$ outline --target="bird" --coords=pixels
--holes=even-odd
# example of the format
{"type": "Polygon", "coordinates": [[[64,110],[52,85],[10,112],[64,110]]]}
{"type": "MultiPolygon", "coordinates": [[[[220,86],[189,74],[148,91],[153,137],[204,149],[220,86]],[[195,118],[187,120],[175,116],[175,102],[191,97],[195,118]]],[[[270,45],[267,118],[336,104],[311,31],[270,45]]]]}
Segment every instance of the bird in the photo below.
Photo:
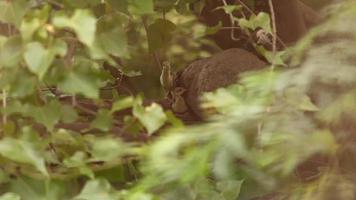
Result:
{"type": "Polygon", "coordinates": [[[172,71],[171,65],[169,61],[166,61],[162,63],[162,69],[160,77],[160,82],[166,94],[167,97],[169,94],[173,89],[175,84],[174,85],[175,80],[175,76],[173,72],[172,71]]]}

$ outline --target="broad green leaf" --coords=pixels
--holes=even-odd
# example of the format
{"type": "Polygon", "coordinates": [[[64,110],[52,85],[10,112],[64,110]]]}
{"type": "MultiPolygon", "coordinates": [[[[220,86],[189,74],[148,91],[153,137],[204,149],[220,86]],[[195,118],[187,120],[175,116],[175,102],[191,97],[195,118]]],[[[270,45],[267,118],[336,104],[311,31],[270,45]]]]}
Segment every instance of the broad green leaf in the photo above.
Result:
{"type": "Polygon", "coordinates": [[[46,49],[45,48],[41,43],[37,42],[33,42],[27,44],[25,49],[24,58],[27,65],[30,71],[34,73],[41,79],[43,78],[54,59],[54,55],[50,50],[46,49]]]}
{"type": "Polygon", "coordinates": [[[167,46],[171,40],[173,32],[176,28],[175,24],[168,20],[158,19],[152,24],[148,27],[148,42],[150,51],[152,52],[156,50],[167,46]]]}
{"type": "Polygon", "coordinates": [[[220,6],[215,9],[220,9],[225,10],[223,11],[227,14],[231,14],[235,11],[238,11],[242,9],[242,6],[240,5],[223,5],[225,6],[220,6]]]}
{"type": "Polygon", "coordinates": [[[238,197],[240,193],[243,182],[244,181],[240,181],[226,180],[227,181],[222,181],[217,183],[217,187],[221,192],[221,193],[225,200],[234,200],[238,199],[238,197]]]}
{"type": "Polygon", "coordinates": [[[98,138],[94,140],[93,140],[91,146],[92,144],[92,149],[91,153],[93,157],[89,160],[91,161],[104,161],[108,162],[113,161],[119,159],[119,155],[120,157],[128,146],[124,146],[118,138],[98,138]]]}
{"type": "Polygon", "coordinates": [[[113,9],[123,13],[128,13],[128,7],[129,3],[128,1],[130,0],[106,0],[106,1],[111,7],[113,9]]]}
{"type": "Polygon", "coordinates": [[[271,22],[270,17],[267,13],[261,12],[256,16],[257,15],[252,15],[248,20],[244,18],[239,19],[235,19],[238,21],[239,26],[240,26],[243,28],[248,28],[252,30],[256,30],[257,28],[261,28],[267,32],[271,34],[272,34],[271,22]]]}
{"type": "Polygon", "coordinates": [[[22,113],[25,114],[29,113],[31,111],[31,107],[27,104],[23,104],[19,101],[14,101],[8,104],[6,108],[4,108],[3,112],[7,114],[7,115],[16,114],[22,113]]]}
{"type": "Polygon", "coordinates": [[[27,73],[24,71],[18,71],[17,73],[13,73],[17,76],[15,77],[22,77],[20,78],[16,78],[9,83],[9,96],[17,98],[22,98],[30,95],[34,93],[35,92],[36,84],[36,77],[31,74],[27,73]]]}
{"type": "Polygon", "coordinates": [[[84,74],[80,74],[73,72],[72,72],[67,75],[63,81],[58,84],[59,87],[62,91],[73,94],[81,94],[87,97],[97,99],[99,96],[99,87],[96,83],[96,80],[91,77],[89,77],[84,74]]]}
{"type": "Polygon", "coordinates": [[[13,0],[11,1],[3,0],[1,1],[0,2],[0,21],[11,24],[18,28],[20,25],[22,19],[29,7],[28,4],[29,1],[25,0],[13,0]]]}
{"type": "Polygon", "coordinates": [[[43,175],[48,176],[48,173],[46,168],[44,159],[40,154],[39,152],[32,143],[26,141],[18,140],[11,138],[5,138],[0,141],[0,155],[1,155],[6,158],[14,161],[22,163],[26,163],[34,166],[37,170],[43,174],[43,175]]]}
{"type": "Polygon", "coordinates": [[[120,57],[128,57],[127,40],[125,31],[118,28],[115,29],[110,32],[107,32],[99,34],[99,39],[104,50],[109,54],[120,57]]]}
{"type": "Polygon", "coordinates": [[[125,124],[124,129],[126,130],[130,133],[135,134],[140,133],[144,128],[142,124],[134,117],[129,115],[128,115],[124,117],[124,126],[125,124]]]}
{"type": "Polygon", "coordinates": [[[109,80],[109,77],[107,73],[100,69],[99,63],[98,63],[93,60],[84,57],[78,56],[73,64],[74,65],[72,71],[64,73],[59,81],[58,86],[61,91],[66,93],[75,94],[80,94],[86,97],[95,99],[99,98],[99,89],[105,85],[105,81],[109,80]]]}
{"type": "Polygon", "coordinates": [[[53,180],[45,180],[37,179],[33,178],[33,179],[26,176],[19,176],[18,178],[11,180],[9,190],[17,194],[21,197],[21,200],[58,200],[69,199],[68,192],[71,188],[75,188],[75,183],[68,184],[68,182],[57,181],[53,180]]]}
{"type": "Polygon", "coordinates": [[[175,127],[179,128],[183,128],[184,127],[184,123],[178,118],[176,117],[172,111],[166,111],[165,113],[167,117],[167,121],[175,127]]]}
{"type": "Polygon", "coordinates": [[[285,96],[286,102],[295,107],[298,109],[305,111],[319,111],[320,109],[311,101],[310,97],[302,93],[294,88],[289,88],[289,90],[285,90],[285,96]]]}
{"type": "Polygon", "coordinates": [[[0,49],[1,49],[3,45],[4,45],[7,40],[7,37],[0,35],[0,49]]]}
{"type": "Polygon", "coordinates": [[[96,180],[92,180],[88,181],[80,193],[80,194],[75,197],[74,200],[115,200],[119,199],[119,195],[113,191],[113,190],[110,184],[107,180],[103,179],[94,179],[96,180]]]}
{"type": "Polygon", "coordinates": [[[154,103],[147,107],[144,107],[138,104],[134,105],[133,110],[133,115],[139,119],[139,120],[144,126],[148,131],[149,134],[152,134],[164,125],[167,119],[167,118],[162,108],[162,107],[155,103],[154,103]]]}
{"type": "Polygon", "coordinates": [[[5,193],[4,195],[0,196],[0,200],[21,200],[21,197],[18,195],[14,193],[5,193]]]}
{"type": "Polygon", "coordinates": [[[128,10],[129,8],[130,13],[139,15],[152,14],[154,11],[154,7],[153,0],[129,0],[129,5],[128,10]]]}
{"type": "Polygon", "coordinates": [[[96,128],[103,131],[109,131],[112,125],[113,121],[112,113],[109,110],[105,109],[101,109],[103,110],[99,110],[99,112],[97,114],[96,118],[92,121],[91,126],[92,128],[96,128]]]}
{"type": "Polygon", "coordinates": [[[319,111],[320,109],[314,104],[312,102],[309,96],[305,95],[302,98],[301,96],[301,101],[299,103],[299,109],[306,111],[319,111]]]}
{"type": "Polygon", "coordinates": [[[54,25],[61,28],[68,27],[73,29],[77,35],[80,41],[87,45],[89,48],[93,45],[95,38],[96,24],[96,20],[89,10],[83,10],[77,9],[73,15],[73,16],[69,18],[69,17],[61,15],[58,15],[54,17],[53,22],[54,25]]]}
{"type": "Polygon", "coordinates": [[[97,30],[97,35],[96,42],[100,44],[104,51],[108,54],[123,58],[128,57],[129,53],[128,50],[127,37],[125,29],[125,25],[127,24],[129,20],[127,16],[118,14],[113,14],[104,16],[98,21],[97,30]]]}
{"type": "Polygon", "coordinates": [[[61,116],[61,120],[66,123],[70,123],[75,121],[78,117],[78,115],[76,111],[72,106],[66,105],[62,105],[60,110],[61,116]]]}
{"type": "Polygon", "coordinates": [[[80,174],[88,176],[88,177],[93,179],[95,175],[94,174],[87,164],[88,160],[88,157],[86,153],[81,151],[77,151],[70,157],[66,157],[63,162],[63,163],[66,167],[73,168],[78,170],[80,174]]]}
{"type": "Polygon", "coordinates": [[[22,54],[23,49],[21,37],[17,36],[12,36],[14,37],[7,38],[9,39],[5,42],[0,50],[0,68],[3,67],[13,67],[17,65],[20,62],[22,54]]]}
{"type": "Polygon", "coordinates": [[[51,52],[55,55],[60,55],[58,56],[64,57],[66,55],[67,51],[67,43],[62,40],[58,39],[57,39],[55,40],[54,40],[50,47],[51,52]]]}
{"type": "Polygon", "coordinates": [[[175,5],[177,1],[178,0],[154,0],[154,5],[157,10],[158,7],[158,9],[166,12],[173,8],[175,5]]]}
{"type": "Polygon", "coordinates": [[[41,24],[41,20],[37,18],[32,18],[34,19],[27,20],[23,20],[20,27],[20,32],[23,40],[25,41],[29,41],[31,40],[34,33],[40,28],[41,24]]]}
{"type": "Polygon", "coordinates": [[[52,130],[55,124],[58,123],[61,118],[61,104],[57,101],[52,101],[42,107],[34,107],[33,109],[33,113],[29,113],[36,121],[44,125],[48,130],[52,130]]]}
{"type": "Polygon", "coordinates": [[[121,111],[121,110],[132,107],[134,102],[134,98],[130,96],[131,97],[125,97],[127,98],[120,99],[114,102],[111,109],[111,112],[121,111]]]}
{"type": "Polygon", "coordinates": [[[215,26],[210,27],[210,26],[206,28],[205,33],[207,35],[212,35],[217,33],[223,26],[222,22],[220,20],[219,23],[215,26]]]}

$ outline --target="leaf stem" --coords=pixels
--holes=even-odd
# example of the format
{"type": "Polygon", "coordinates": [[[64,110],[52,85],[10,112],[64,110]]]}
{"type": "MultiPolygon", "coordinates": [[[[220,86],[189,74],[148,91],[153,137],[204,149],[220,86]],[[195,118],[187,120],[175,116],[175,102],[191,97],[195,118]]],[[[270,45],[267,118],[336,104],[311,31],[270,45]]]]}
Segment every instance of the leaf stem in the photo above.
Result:
{"type": "Polygon", "coordinates": [[[274,66],[274,60],[276,55],[277,47],[277,32],[276,23],[274,7],[272,0],[269,0],[269,5],[271,14],[272,24],[272,32],[273,30],[272,37],[272,41],[273,57],[273,63],[272,63],[274,66]]]}
{"type": "MultiPolygon", "coordinates": [[[[241,38],[236,38],[235,35],[235,28],[233,28],[232,30],[231,28],[230,36],[231,34],[231,39],[234,41],[239,41],[240,39],[241,38]]],[[[235,27],[235,23],[233,14],[232,13],[228,13],[230,20],[232,28],[233,27],[235,27]]],[[[224,6],[228,6],[227,2],[225,1],[227,0],[222,0],[222,1],[224,5],[224,6]]]]}

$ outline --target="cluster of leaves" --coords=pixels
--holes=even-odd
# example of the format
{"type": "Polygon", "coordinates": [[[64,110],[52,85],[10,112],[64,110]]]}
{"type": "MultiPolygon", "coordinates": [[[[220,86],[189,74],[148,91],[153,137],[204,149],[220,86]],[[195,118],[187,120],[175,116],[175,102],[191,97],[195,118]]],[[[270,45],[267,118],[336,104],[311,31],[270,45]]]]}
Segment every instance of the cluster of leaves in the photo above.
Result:
{"type": "MultiPolygon", "coordinates": [[[[195,23],[189,13],[201,11],[206,1],[188,0],[29,0],[1,0],[0,5],[0,21],[6,25],[6,32],[0,36],[0,84],[2,104],[1,114],[0,167],[0,199],[8,200],[25,199],[51,199],[106,200],[123,199],[128,200],[151,199],[219,199],[223,200],[246,199],[274,191],[294,191],[297,180],[293,180],[293,172],[298,165],[316,153],[333,155],[338,151],[334,136],[342,135],[344,140],[353,129],[344,130],[345,114],[349,124],[355,121],[355,74],[352,50],[347,47],[355,36],[349,25],[355,18],[354,7],[347,4],[345,10],[315,30],[296,46],[292,62],[300,64],[300,58],[316,37],[331,30],[349,34],[351,39],[333,42],[333,48],[344,50],[334,58],[329,57],[330,44],[313,48],[308,59],[300,69],[284,72],[272,70],[244,75],[240,84],[205,95],[204,107],[217,113],[208,123],[187,128],[169,112],[165,111],[156,103],[144,107],[142,96],[123,97],[115,88],[119,78],[104,69],[106,65],[115,66],[120,75],[136,76],[138,68],[144,75],[147,70],[153,71],[159,64],[155,59],[173,55],[173,63],[183,63],[198,56],[210,55],[207,51],[196,51],[202,44],[211,45],[202,35],[215,32],[219,28],[207,29],[195,23]],[[117,136],[123,134],[151,136],[169,122],[171,126],[152,142],[147,144],[128,142],[117,136]],[[132,114],[116,118],[127,108],[132,110],[132,114]],[[185,34],[195,34],[195,40],[184,39],[185,34]],[[112,103],[108,104],[104,93],[108,90],[112,103]],[[338,73],[334,73],[336,64],[340,59],[346,62],[338,63],[338,73]],[[94,109],[85,106],[85,102],[95,105],[94,109]],[[310,100],[309,94],[314,95],[315,103],[310,100]],[[68,128],[78,125],[82,128],[68,128]]],[[[343,177],[336,177],[328,169],[323,171],[321,181],[309,187],[298,187],[296,199],[326,199],[321,196],[330,181],[341,181],[340,188],[348,192],[339,199],[348,199],[352,194],[353,185],[343,177]]],[[[262,13],[247,19],[233,18],[246,32],[260,28],[272,34],[269,15],[262,13]]],[[[273,66],[282,64],[281,57],[256,46],[273,66]]],[[[240,10],[240,6],[222,6],[227,14],[240,10]]],[[[158,74],[150,73],[150,81],[157,80],[158,74]]],[[[143,84],[155,88],[154,84],[143,84]]]]}
{"type": "MultiPolygon", "coordinates": [[[[170,120],[174,124],[181,126],[180,122],[176,120],[170,112],[166,112],[156,103],[144,107],[142,98],[133,96],[125,97],[118,91],[115,84],[120,81],[122,76],[137,76],[137,70],[154,69],[159,75],[151,55],[168,46],[177,27],[172,21],[160,18],[161,14],[175,8],[181,12],[188,12],[188,5],[192,1],[169,1],[135,0],[105,1],[94,0],[70,1],[14,0],[16,1],[0,1],[0,20],[2,25],[0,40],[0,82],[2,105],[1,113],[2,119],[0,149],[1,160],[0,179],[2,199],[118,199],[116,192],[105,194],[112,190],[108,181],[125,186],[140,174],[135,169],[137,157],[142,155],[136,144],[125,143],[117,135],[128,132],[134,137],[140,138],[139,132],[148,137],[170,120]],[[115,118],[116,113],[131,107],[133,112],[119,120],[115,118]],[[113,66],[120,76],[116,76],[103,68],[108,65],[113,66]],[[113,103],[107,104],[107,95],[113,103]],[[80,181],[84,177],[90,181],[80,181]],[[87,108],[85,102],[90,102],[87,108]]],[[[191,16],[188,21],[192,23],[191,16]]]]}

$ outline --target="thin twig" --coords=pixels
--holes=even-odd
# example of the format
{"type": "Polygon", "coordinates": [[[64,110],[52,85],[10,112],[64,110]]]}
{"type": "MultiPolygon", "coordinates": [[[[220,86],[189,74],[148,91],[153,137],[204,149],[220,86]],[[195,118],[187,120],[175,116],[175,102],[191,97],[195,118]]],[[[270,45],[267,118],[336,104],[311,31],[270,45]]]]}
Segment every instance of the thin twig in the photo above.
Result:
{"type": "MultiPolygon", "coordinates": [[[[273,57],[273,62],[274,62],[275,57],[277,49],[277,33],[276,24],[275,13],[273,4],[272,0],[269,0],[269,5],[271,14],[272,22],[272,41],[273,57]]],[[[271,63],[273,64],[275,63],[273,63],[271,63]]]]}
{"type": "Polygon", "coordinates": [[[73,94],[71,98],[71,103],[74,108],[77,104],[77,102],[76,95],[73,94]]]}
{"type": "MultiPolygon", "coordinates": [[[[242,5],[249,13],[253,15],[257,15],[257,13],[256,13],[250,8],[240,0],[236,0],[234,1],[242,5]]],[[[287,47],[283,40],[275,33],[273,34],[276,38],[276,44],[277,42],[277,41],[281,44],[283,48],[286,48],[287,47]]],[[[274,8],[272,5],[272,8],[271,13],[274,13],[272,14],[271,14],[274,18],[275,19],[275,15],[274,8]]],[[[276,24],[275,26],[276,21],[277,20],[271,20],[274,21],[275,32],[277,32],[276,29],[276,24]]],[[[273,4],[271,1],[270,4],[273,4]]],[[[272,0],[268,0],[270,1],[272,0]]],[[[271,7],[270,5],[269,7],[271,7]]]]}
{"type": "MultiPolygon", "coordinates": [[[[236,38],[235,35],[235,29],[231,29],[230,36],[231,34],[231,39],[234,41],[239,41],[240,39],[241,38],[236,38]]],[[[229,16],[231,22],[231,26],[234,27],[235,27],[235,23],[234,16],[232,13],[227,13],[229,16]]],[[[222,1],[224,5],[224,6],[228,6],[227,2],[225,1],[227,0],[222,0],[222,1]]]]}
{"type": "Polygon", "coordinates": [[[232,30],[230,29],[243,30],[241,28],[236,26],[237,27],[221,27],[218,29],[225,30],[232,30]]]}
{"type": "Polygon", "coordinates": [[[250,14],[256,15],[252,9],[250,8],[240,0],[236,0],[236,2],[237,2],[243,6],[249,13],[250,11],[250,14]]]}

